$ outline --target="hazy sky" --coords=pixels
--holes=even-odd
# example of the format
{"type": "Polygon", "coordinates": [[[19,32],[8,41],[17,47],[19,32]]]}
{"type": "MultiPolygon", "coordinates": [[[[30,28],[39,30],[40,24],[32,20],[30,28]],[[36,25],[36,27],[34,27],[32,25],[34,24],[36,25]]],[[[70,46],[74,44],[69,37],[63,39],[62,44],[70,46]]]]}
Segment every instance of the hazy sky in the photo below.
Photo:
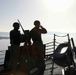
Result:
{"type": "Polygon", "coordinates": [[[19,19],[22,25],[25,30],[27,29],[31,30],[30,29],[34,26],[33,23],[35,20],[39,20],[41,21],[41,25],[42,25],[49,31],[68,32],[66,33],[72,32],[76,33],[76,0],[0,0],[0,31],[4,31],[8,32],[13,28],[12,26],[13,22],[14,22],[18,21],[16,20],[19,19]]]}

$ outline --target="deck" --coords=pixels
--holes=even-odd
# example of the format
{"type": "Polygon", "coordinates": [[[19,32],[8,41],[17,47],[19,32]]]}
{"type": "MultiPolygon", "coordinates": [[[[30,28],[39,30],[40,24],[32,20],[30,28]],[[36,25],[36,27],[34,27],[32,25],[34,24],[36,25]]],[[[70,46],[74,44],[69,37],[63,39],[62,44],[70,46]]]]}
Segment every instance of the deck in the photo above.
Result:
{"type": "MultiPolygon", "coordinates": [[[[44,75],[51,75],[51,72],[52,68],[51,70],[52,66],[52,60],[50,59],[47,61],[45,61],[46,67],[45,72],[44,70],[44,75]]],[[[62,70],[63,68],[55,64],[54,65],[53,75],[63,75],[62,70]]],[[[3,68],[3,67],[2,65],[0,68],[0,72],[3,68]]],[[[1,75],[5,75],[7,74],[3,74],[1,75]]],[[[21,75],[22,75],[22,74],[21,73],[21,75]]]]}
{"type": "MultiPolygon", "coordinates": [[[[52,75],[51,73],[52,67],[52,60],[50,58],[49,60],[45,62],[46,66],[46,68],[44,72],[44,75],[52,75]]],[[[62,70],[63,68],[59,66],[54,63],[53,75],[58,75],[63,75],[62,70]]]]}

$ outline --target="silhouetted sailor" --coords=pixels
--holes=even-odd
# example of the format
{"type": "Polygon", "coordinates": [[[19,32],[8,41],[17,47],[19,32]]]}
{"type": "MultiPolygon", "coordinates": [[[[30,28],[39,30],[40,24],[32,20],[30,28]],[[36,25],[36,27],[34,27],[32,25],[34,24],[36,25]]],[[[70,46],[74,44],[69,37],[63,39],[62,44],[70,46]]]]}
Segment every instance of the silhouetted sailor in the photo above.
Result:
{"type": "Polygon", "coordinates": [[[19,25],[16,21],[13,25],[14,29],[10,31],[10,44],[13,45],[20,45],[20,36],[21,38],[20,31],[17,29],[19,29],[19,25]]]}
{"type": "Polygon", "coordinates": [[[36,20],[34,23],[35,27],[30,31],[30,35],[33,41],[33,42],[37,42],[42,43],[41,33],[42,34],[48,33],[47,32],[47,31],[44,27],[40,25],[40,21],[36,20]]]}
{"type": "MultiPolygon", "coordinates": [[[[41,27],[40,21],[37,20],[35,21],[34,22],[35,27],[31,29],[33,30],[30,31],[30,41],[32,39],[33,43],[32,47],[33,45],[32,52],[32,57],[36,62],[37,67],[38,65],[39,70],[43,70],[41,71],[43,72],[45,68],[44,57],[44,48],[42,39],[41,34],[43,34],[47,33],[47,31],[42,25],[41,27]]],[[[42,74],[43,74],[43,73],[42,72],[42,74]]]]}
{"type": "Polygon", "coordinates": [[[15,22],[14,24],[13,22],[13,27],[14,29],[10,31],[10,39],[11,49],[11,53],[10,66],[11,69],[16,69],[19,64],[19,57],[20,51],[19,47],[20,45],[20,41],[21,35],[19,29],[19,23],[15,22]]]}

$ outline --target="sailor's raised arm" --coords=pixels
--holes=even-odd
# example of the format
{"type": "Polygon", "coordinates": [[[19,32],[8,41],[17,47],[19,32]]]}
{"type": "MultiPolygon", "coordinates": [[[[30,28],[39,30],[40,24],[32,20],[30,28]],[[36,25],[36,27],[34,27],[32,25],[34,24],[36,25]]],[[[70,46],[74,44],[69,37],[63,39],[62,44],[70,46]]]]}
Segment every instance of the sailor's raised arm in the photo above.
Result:
{"type": "Polygon", "coordinates": [[[40,24],[41,30],[42,33],[47,33],[47,30],[41,25],[40,24]]]}

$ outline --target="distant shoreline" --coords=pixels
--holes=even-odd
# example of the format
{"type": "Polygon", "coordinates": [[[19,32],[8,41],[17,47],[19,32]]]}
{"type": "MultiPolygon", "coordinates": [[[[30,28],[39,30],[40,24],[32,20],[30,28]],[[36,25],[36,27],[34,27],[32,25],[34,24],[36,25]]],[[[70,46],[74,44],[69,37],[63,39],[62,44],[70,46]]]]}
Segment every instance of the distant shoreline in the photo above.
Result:
{"type": "Polygon", "coordinates": [[[9,39],[9,37],[1,37],[0,35],[0,40],[3,39],[9,39]]]}

